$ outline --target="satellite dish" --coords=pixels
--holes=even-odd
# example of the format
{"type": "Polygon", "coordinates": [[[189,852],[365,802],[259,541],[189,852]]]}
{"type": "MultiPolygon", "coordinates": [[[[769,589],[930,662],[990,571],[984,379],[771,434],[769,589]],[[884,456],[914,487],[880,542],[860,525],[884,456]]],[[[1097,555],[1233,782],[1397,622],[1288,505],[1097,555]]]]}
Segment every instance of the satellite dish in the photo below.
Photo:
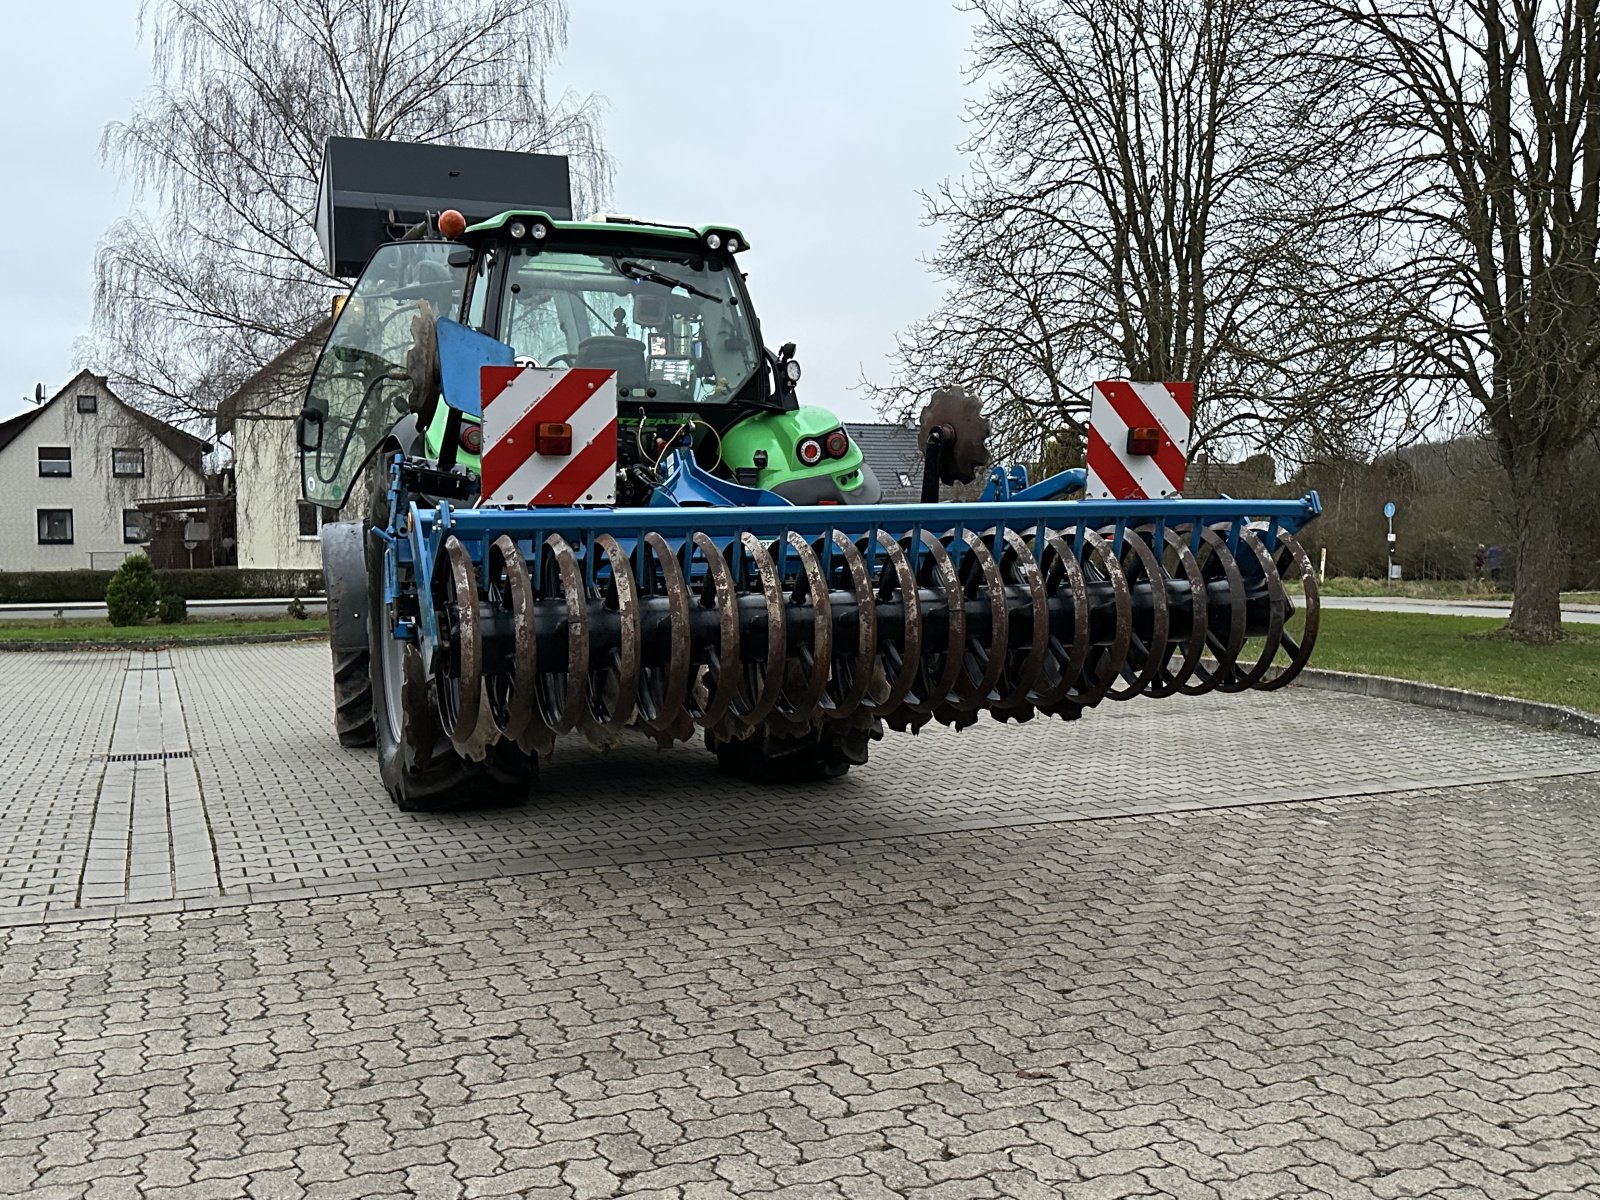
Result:
{"type": "Polygon", "coordinates": [[[46,399],[44,386],[42,382],[36,384],[33,400],[36,405],[43,405],[46,399]]]}

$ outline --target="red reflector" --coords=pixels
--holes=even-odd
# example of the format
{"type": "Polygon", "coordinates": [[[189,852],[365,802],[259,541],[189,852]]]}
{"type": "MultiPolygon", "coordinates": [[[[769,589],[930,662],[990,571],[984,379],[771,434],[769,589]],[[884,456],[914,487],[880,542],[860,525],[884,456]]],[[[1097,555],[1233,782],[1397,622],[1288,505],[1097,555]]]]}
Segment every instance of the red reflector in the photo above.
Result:
{"type": "Polygon", "coordinates": [[[820,499],[816,502],[818,506],[835,506],[840,504],[840,501],[836,499],[820,499]]]}
{"type": "Polygon", "coordinates": [[[478,424],[463,422],[459,434],[459,443],[462,449],[473,456],[481,453],[482,441],[482,427],[478,424]]]}
{"type": "Polygon", "coordinates": [[[572,436],[570,423],[540,423],[537,427],[537,442],[536,449],[538,454],[550,456],[569,456],[572,451],[572,436]]]}
{"type": "Polygon", "coordinates": [[[823,454],[823,447],[817,440],[807,438],[798,445],[798,455],[802,463],[807,466],[814,465],[821,461],[823,454]]]}
{"type": "Polygon", "coordinates": [[[826,449],[829,456],[835,458],[841,458],[848,453],[850,443],[848,437],[841,428],[832,432],[826,438],[826,449]]]}
{"type": "Polygon", "coordinates": [[[1131,455],[1154,456],[1161,450],[1161,430],[1157,427],[1133,427],[1128,430],[1127,453],[1131,455]]]}

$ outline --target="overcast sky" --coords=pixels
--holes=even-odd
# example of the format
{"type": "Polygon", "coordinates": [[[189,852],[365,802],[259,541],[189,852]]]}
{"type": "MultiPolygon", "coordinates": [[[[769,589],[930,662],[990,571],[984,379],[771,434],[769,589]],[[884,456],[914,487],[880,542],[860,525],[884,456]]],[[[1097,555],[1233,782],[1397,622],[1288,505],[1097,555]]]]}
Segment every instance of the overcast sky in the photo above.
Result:
{"type": "MultiPolygon", "coordinates": [[[[963,78],[970,21],[944,0],[813,0],[809,3],[691,0],[665,5],[629,0],[572,0],[571,38],[552,86],[606,97],[606,142],[617,164],[613,210],[682,223],[725,222],[743,227],[754,248],[741,258],[768,339],[797,342],[805,374],[801,398],[858,419],[872,416],[870,405],[854,386],[862,373],[884,380],[896,332],[934,306],[940,289],[918,260],[936,246],[937,232],[922,225],[919,191],[961,171],[963,78]]],[[[108,224],[129,208],[130,192],[100,161],[98,144],[106,122],[122,118],[149,83],[149,46],[137,40],[137,0],[78,0],[67,23],[52,5],[11,5],[7,15],[8,44],[28,51],[9,56],[0,88],[0,156],[6,186],[0,196],[0,419],[23,409],[37,382],[53,394],[80,365],[73,348],[91,320],[94,251],[108,224]]]]}

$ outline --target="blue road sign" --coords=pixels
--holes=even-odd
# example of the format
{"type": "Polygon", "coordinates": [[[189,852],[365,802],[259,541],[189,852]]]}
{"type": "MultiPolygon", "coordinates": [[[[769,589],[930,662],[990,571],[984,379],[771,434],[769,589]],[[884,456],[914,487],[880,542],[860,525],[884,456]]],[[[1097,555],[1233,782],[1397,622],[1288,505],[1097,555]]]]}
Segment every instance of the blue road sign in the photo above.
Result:
{"type": "Polygon", "coordinates": [[[1386,502],[1383,509],[1384,516],[1388,519],[1392,519],[1396,512],[1396,505],[1392,502],[1386,502]]]}

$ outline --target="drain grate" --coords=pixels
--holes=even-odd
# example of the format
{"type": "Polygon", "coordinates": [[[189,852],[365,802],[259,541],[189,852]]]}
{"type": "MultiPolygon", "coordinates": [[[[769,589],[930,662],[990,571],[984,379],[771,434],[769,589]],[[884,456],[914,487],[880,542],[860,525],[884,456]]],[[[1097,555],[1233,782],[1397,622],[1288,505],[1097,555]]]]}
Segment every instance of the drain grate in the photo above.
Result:
{"type": "Polygon", "coordinates": [[[187,750],[179,751],[122,753],[99,756],[95,757],[106,762],[134,762],[185,759],[191,758],[192,751],[187,750]]]}

